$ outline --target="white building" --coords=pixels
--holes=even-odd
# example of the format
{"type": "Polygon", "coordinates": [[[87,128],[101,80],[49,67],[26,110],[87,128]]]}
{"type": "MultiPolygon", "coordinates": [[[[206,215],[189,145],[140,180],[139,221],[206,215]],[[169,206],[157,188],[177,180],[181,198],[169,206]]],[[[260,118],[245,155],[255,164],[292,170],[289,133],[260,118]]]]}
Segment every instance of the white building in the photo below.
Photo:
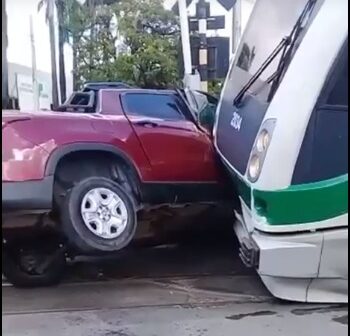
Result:
{"type": "MultiPolygon", "coordinates": [[[[9,96],[19,101],[19,106],[21,110],[34,110],[34,95],[32,79],[32,68],[23,65],[12,63],[8,63],[8,76],[9,96]]],[[[37,79],[39,87],[39,105],[40,109],[50,109],[50,105],[52,100],[51,74],[47,72],[37,71],[37,79]]]]}
{"type": "MultiPolygon", "coordinates": [[[[27,77],[31,77],[32,58],[31,51],[30,28],[30,15],[33,19],[33,27],[36,50],[36,61],[38,73],[38,79],[41,89],[49,93],[48,99],[51,99],[51,58],[48,26],[45,19],[45,7],[38,13],[38,6],[39,0],[7,0],[6,4],[6,8],[8,20],[8,48],[7,53],[9,65],[9,94],[17,98],[18,90],[15,90],[16,83],[22,84],[22,90],[30,82],[27,77]]],[[[69,95],[72,91],[72,55],[70,46],[66,44],[65,51],[66,72],[67,80],[67,94],[69,95]]],[[[29,108],[33,105],[28,106],[28,102],[26,96],[23,108],[29,108]]],[[[47,108],[46,103],[40,102],[44,104],[43,108],[47,108]]],[[[48,95],[42,92],[45,97],[48,95]]],[[[56,32],[56,42],[58,41],[56,32]]]]}

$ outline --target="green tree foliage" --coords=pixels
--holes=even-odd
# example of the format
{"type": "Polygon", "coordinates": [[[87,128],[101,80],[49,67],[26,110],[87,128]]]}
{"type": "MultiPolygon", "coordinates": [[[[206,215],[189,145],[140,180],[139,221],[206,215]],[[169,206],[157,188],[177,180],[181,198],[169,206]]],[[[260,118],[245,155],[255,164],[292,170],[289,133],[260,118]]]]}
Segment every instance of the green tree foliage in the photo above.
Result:
{"type": "Polygon", "coordinates": [[[95,36],[92,34],[96,24],[95,5],[92,1],[90,1],[84,4],[77,0],[65,0],[65,11],[64,15],[65,19],[64,27],[67,34],[67,41],[72,45],[73,63],[73,86],[76,91],[83,80],[85,79],[87,73],[86,66],[89,65],[89,69],[93,67],[93,57],[94,49],[92,45],[95,40],[95,36]]]}
{"type": "Polygon", "coordinates": [[[223,87],[224,81],[225,80],[212,80],[208,82],[208,92],[214,96],[219,97],[220,97],[221,91],[223,87]]]}
{"type": "Polygon", "coordinates": [[[67,0],[67,28],[73,48],[75,82],[79,84],[87,80],[124,81],[140,87],[159,88],[171,86],[178,82],[178,54],[179,32],[178,18],[171,12],[164,9],[162,0],[130,0],[108,1],[108,4],[100,0],[90,1],[82,5],[77,0],[67,0]],[[116,43],[123,40],[124,52],[117,52],[116,43]]]}

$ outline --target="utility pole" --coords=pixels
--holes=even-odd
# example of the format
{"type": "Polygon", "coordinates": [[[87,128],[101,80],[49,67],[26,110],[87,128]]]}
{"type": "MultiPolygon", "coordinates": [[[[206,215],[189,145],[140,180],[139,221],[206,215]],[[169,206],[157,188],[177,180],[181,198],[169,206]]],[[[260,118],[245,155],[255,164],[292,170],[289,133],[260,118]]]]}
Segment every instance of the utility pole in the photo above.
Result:
{"type": "Polygon", "coordinates": [[[33,93],[33,106],[35,111],[38,111],[40,107],[39,100],[39,88],[37,78],[36,54],[33,24],[32,16],[30,14],[30,32],[31,48],[32,68],[32,73],[33,93]]]}

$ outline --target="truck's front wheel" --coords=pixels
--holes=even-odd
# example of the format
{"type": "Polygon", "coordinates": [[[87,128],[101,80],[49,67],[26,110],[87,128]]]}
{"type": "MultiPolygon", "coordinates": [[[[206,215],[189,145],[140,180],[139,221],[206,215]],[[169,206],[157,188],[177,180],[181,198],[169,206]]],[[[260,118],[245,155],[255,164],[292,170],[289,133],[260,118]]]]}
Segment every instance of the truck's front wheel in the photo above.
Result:
{"type": "Polygon", "coordinates": [[[107,178],[101,177],[89,177],[80,181],[71,188],[65,197],[61,210],[62,227],[65,234],[70,243],[80,252],[84,253],[105,252],[112,252],[117,251],[127,246],[134,236],[136,231],[137,221],[136,213],[133,200],[123,188],[115,182],[107,178]]]}

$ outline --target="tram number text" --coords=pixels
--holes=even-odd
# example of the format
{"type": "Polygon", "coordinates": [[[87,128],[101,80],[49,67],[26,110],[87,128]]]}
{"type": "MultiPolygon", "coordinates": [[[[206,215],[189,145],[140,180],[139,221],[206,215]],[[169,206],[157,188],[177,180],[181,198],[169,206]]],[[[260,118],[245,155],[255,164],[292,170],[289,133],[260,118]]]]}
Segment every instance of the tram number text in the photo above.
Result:
{"type": "Polygon", "coordinates": [[[240,131],[241,126],[242,122],[242,117],[236,112],[234,112],[233,115],[232,119],[230,123],[230,124],[235,130],[240,131]]]}

